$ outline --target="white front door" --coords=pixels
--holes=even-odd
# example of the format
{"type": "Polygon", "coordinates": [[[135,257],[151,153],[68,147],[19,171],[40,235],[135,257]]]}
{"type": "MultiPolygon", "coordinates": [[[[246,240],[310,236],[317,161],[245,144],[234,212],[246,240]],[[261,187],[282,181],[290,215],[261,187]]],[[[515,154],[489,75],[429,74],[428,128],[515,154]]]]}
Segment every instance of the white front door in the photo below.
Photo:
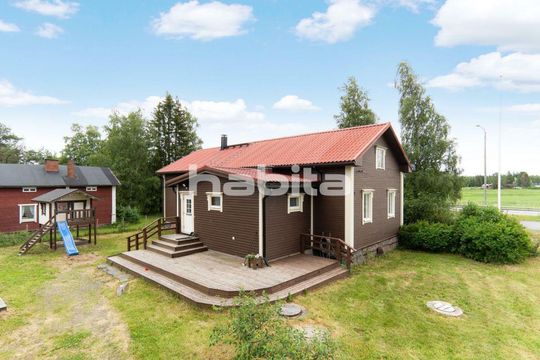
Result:
{"type": "Polygon", "coordinates": [[[190,234],[194,232],[194,195],[190,192],[182,193],[181,194],[181,232],[185,234],[190,234]]]}

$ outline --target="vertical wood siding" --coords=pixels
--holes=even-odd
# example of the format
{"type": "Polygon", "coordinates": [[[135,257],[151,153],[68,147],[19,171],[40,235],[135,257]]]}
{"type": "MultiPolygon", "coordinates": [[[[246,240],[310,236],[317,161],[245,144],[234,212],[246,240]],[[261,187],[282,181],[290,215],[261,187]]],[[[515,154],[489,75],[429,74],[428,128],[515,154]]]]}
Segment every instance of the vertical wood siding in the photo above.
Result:
{"type": "Polygon", "coordinates": [[[266,198],[265,207],[266,205],[266,244],[267,258],[274,259],[300,252],[299,251],[299,238],[301,233],[309,233],[310,223],[310,196],[304,195],[303,212],[299,212],[287,213],[287,205],[288,198],[286,194],[279,196],[270,196],[266,198]]]}
{"type": "MultiPolygon", "coordinates": [[[[315,234],[323,234],[344,239],[345,233],[345,200],[344,196],[324,196],[319,193],[314,199],[314,230],[315,234]]],[[[344,167],[331,169],[321,170],[323,173],[323,180],[325,174],[344,174],[344,167]]]]}
{"type": "Polygon", "coordinates": [[[364,155],[360,161],[361,165],[356,167],[354,176],[355,182],[354,190],[355,202],[354,207],[355,229],[354,235],[355,241],[355,248],[359,249],[390,238],[396,236],[399,230],[400,222],[400,171],[399,164],[394,154],[394,150],[384,136],[382,136],[364,155]],[[373,197],[373,222],[362,225],[363,212],[362,201],[362,189],[375,189],[373,197]],[[387,189],[396,189],[396,214],[395,218],[387,219],[387,189]],[[378,145],[387,148],[385,169],[376,169],[375,158],[376,160],[376,147],[378,145]]]}
{"type": "MultiPolygon", "coordinates": [[[[177,216],[177,205],[176,186],[172,187],[166,187],[165,192],[165,216],[168,217],[173,216],[177,216]]],[[[166,182],[179,174],[174,174],[172,175],[167,175],[165,176],[166,182]]]]}
{"type": "MultiPolygon", "coordinates": [[[[211,249],[222,252],[243,257],[247,254],[257,254],[259,250],[258,229],[259,220],[258,217],[259,202],[257,190],[252,196],[231,196],[223,195],[223,212],[215,211],[209,211],[206,192],[212,192],[211,185],[209,182],[200,182],[198,185],[197,193],[194,197],[194,228],[195,234],[199,236],[200,240],[211,249]]],[[[221,181],[222,186],[224,181],[221,181]]]]}

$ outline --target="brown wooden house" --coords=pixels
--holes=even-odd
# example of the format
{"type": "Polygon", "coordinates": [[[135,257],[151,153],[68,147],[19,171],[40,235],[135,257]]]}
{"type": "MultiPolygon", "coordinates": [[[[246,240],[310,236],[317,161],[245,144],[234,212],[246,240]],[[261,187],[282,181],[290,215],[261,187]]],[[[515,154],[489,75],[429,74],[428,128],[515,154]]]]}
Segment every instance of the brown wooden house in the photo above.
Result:
{"type": "Polygon", "coordinates": [[[233,255],[260,254],[270,261],[300,253],[300,234],[322,235],[341,239],[350,247],[364,252],[396,246],[398,230],[403,221],[403,175],[410,171],[410,163],[390,123],[379,124],[231,145],[223,135],[221,147],[198,150],[159,170],[163,179],[164,203],[164,217],[179,217],[181,233],[195,235],[209,249],[233,255]],[[250,178],[262,185],[246,196],[230,196],[226,190],[237,185],[241,187],[243,181],[250,178]],[[275,194],[277,182],[287,182],[290,188],[285,193],[275,194]],[[217,186],[204,179],[206,174],[219,178],[217,186]],[[338,194],[324,195],[334,187],[338,194]],[[304,174],[309,168],[310,176],[304,174]],[[189,173],[189,169],[198,173],[189,173]]]}
{"type": "Polygon", "coordinates": [[[224,135],[220,147],[198,150],[160,170],[164,185],[164,215],[127,238],[127,251],[108,258],[110,263],[172,291],[190,301],[203,305],[234,306],[234,297],[243,292],[254,294],[259,301],[275,301],[299,294],[347,276],[356,255],[379,248],[391,248],[396,244],[398,230],[403,218],[403,174],[409,171],[410,163],[389,123],[366,126],[232,145],[228,145],[224,135]]]}

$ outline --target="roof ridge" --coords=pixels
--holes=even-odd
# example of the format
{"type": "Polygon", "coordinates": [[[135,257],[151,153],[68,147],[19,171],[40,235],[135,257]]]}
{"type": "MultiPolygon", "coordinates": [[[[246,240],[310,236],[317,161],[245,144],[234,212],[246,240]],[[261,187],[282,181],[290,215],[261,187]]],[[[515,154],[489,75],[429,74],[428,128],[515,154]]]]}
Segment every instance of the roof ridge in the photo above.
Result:
{"type": "MultiPolygon", "coordinates": [[[[267,139],[257,140],[254,141],[228,145],[227,149],[235,147],[242,145],[249,145],[254,143],[258,143],[277,140],[292,138],[308,136],[322,134],[340,132],[348,131],[361,128],[365,128],[382,126],[386,126],[392,123],[390,122],[386,122],[382,123],[378,123],[365,125],[353,126],[355,127],[342,128],[306,133],[279,137],[267,139]]],[[[204,150],[208,150],[221,148],[218,146],[213,146],[215,147],[203,148],[197,151],[204,150]]]]}

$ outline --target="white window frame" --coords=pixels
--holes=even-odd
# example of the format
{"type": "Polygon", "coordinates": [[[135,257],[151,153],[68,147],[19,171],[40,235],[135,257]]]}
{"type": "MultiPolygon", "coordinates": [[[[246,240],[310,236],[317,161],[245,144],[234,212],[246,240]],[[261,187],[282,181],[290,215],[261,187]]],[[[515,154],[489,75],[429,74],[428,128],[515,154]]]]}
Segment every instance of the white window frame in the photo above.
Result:
{"type": "Polygon", "coordinates": [[[374,223],[373,222],[373,208],[374,194],[374,190],[372,189],[365,189],[363,190],[362,191],[362,224],[374,223]],[[370,201],[369,214],[366,214],[365,207],[365,203],[366,195],[370,195],[370,201]]]}
{"type": "Polygon", "coordinates": [[[303,210],[304,194],[293,194],[289,193],[287,197],[287,213],[289,214],[295,212],[303,212],[303,210]],[[290,199],[292,198],[297,198],[298,200],[298,205],[296,206],[291,207],[290,204],[290,199]]]}
{"type": "Polygon", "coordinates": [[[35,187],[23,187],[22,190],[22,192],[27,193],[33,193],[37,191],[37,188],[35,187]]]}
{"type": "Polygon", "coordinates": [[[95,186],[87,186],[86,189],[87,192],[95,192],[97,191],[97,187],[95,186]]]}
{"type": "Polygon", "coordinates": [[[19,204],[19,221],[22,225],[22,223],[26,223],[37,222],[37,213],[38,209],[37,208],[37,204],[19,204]],[[33,219],[23,219],[23,208],[28,206],[34,208],[34,215],[33,219]]]}
{"type": "Polygon", "coordinates": [[[378,169],[385,170],[386,156],[386,148],[378,146],[376,146],[376,169],[378,169]],[[383,154],[382,155],[382,165],[379,165],[379,153],[383,154]]]}
{"type": "Polygon", "coordinates": [[[208,211],[216,211],[223,212],[223,193],[221,192],[207,192],[208,211]],[[220,205],[218,206],[212,205],[212,198],[215,197],[219,197],[220,199],[220,205]]]}
{"type": "Polygon", "coordinates": [[[395,218],[396,216],[397,193],[397,189],[388,189],[387,192],[387,217],[388,219],[395,218]]]}

